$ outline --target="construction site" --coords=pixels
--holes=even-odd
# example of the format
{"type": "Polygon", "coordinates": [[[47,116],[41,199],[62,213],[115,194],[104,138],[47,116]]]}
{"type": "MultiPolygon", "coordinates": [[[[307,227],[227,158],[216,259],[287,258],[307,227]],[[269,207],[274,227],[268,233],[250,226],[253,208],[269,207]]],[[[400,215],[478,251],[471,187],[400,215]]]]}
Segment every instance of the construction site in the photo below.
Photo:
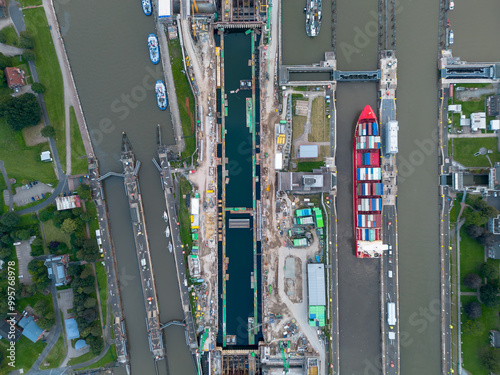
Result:
{"type": "MultiPolygon", "coordinates": [[[[325,238],[323,218],[326,212],[318,191],[313,190],[315,204],[297,195],[289,195],[276,189],[275,157],[276,151],[276,124],[286,121],[286,114],[277,113],[279,98],[276,59],[278,48],[279,6],[266,1],[226,0],[218,5],[210,1],[187,2],[189,6],[173,3],[173,12],[181,15],[164,26],[169,37],[178,37],[181,43],[186,74],[196,99],[196,124],[197,165],[193,172],[187,175],[194,189],[190,196],[186,196],[191,225],[192,248],[186,250],[189,275],[188,288],[192,298],[192,312],[199,337],[199,348],[196,354],[200,374],[309,374],[326,373],[327,301],[325,286],[325,270],[323,265],[325,238]]],[[[331,176],[323,171],[326,175],[325,184],[331,184],[331,176]]]]}

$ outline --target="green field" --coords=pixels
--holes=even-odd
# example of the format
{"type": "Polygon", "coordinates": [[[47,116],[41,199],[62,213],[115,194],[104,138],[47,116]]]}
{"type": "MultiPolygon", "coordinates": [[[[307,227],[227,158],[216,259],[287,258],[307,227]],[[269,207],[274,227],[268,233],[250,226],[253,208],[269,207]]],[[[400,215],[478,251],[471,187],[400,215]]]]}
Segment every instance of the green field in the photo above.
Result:
{"type": "Polygon", "coordinates": [[[66,164],[65,131],[64,97],[62,76],[54,46],[51,36],[44,10],[43,8],[28,9],[23,11],[26,28],[34,40],[36,56],[36,66],[40,82],[48,89],[44,94],[44,99],[50,123],[56,129],[56,144],[62,167],[65,171],[66,164]]]}
{"type": "Polygon", "coordinates": [[[183,176],[180,181],[180,192],[181,190],[180,205],[179,219],[180,223],[180,232],[182,243],[190,249],[192,245],[192,239],[190,233],[190,227],[191,225],[189,213],[186,205],[184,195],[192,193],[192,189],[190,183],[183,176]]]}
{"type": "Polygon", "coordinates": [[[90,360],[95,357],[91,352],[88,352],[78,357],[70,359],[68,362],[68,366],[76,365],[90,360]]]}
{"type": "Polygon", "coordinates": [[[6,44],[14,46],[18,46],[17,45],[19,38],[15,29],[13,25],[11,25],[1,29],[4,34],[6,38],[6,44]]]}
{"type": "Polygon", "coordinates": [[[71,143],[71,153],[72,175],[86,174],[88,171],[88,162],[86,157],[86,153],[82,138],[76,117],[74,108],[73,106],[70,107],[71,143]]]}
{"type": "MultiPolygon", "coordinates": [[[[489,330],[496,330],[500,329],[498,314],[499,310],[498,308],[487,308],[482,304],[482,315],[478,320],[484,325],[484,329],[481,335],[477,336],[462,334],[461,338],[462,342],[463,362],[464,368],[472,374],[475,375],[489,375],[489,371],[482,365],[481,358],[481,354],[490,347],[489,334],[489,330]]],[[[475,297],[467,296],[461,297],[462,306],[470,302],[477,300],[475,297]]],[[[465,313],[462,312],[462,325],[468,318],[465,313]]]]}
{"type": "Polygon", "coordinates": [[[113,362],[117,360],[116,350],[116,346],[114,343],[100,360],[93,364],[89,366],[85,367],[80,370],[82,370],[86,369],[99,368],[111,362],[113,362]]]}
{"type": "MultiPolygon", "coordinates": [[[[484,248],[476,239],[472,239],[466,232],[465,228],[463,226],[460,231],[460,235],[461,239],[460,244],[460,273],[462,280],[467,274],[471,273],[475,273],[479,274],[480,267],[483,262],[484,264],[484,248]]],[[[461,291],[471,291],[471,290],[461,285],[461,291]]]]}
{"type": "Polygon", "coordinates": [[[70,236],[62,231],[54,225],[53,221],[52,219],[42,223],[45,240],[47,245],[52,241],[64,242],[71,250],[70,236]]]}
{"type": "Polygon", "coordinates": [[[308,136],[309,142],[324,142],[329,141],[330,137],[329,131],[330,129],[330,124],[325,114],[325,105],[326,103],[324,97],[318,97],[313,100],[311,111],[311,119],[312,127],[311,132],[308,136]]]}
{"type": "Polygon", "coordinates": [[[300,172],[310,172],[314,169],[321,168],[319,167],[324,166],[324,162],[322,161],[311,161],[307,162],[298,162],[297,165],[297,171],[300,172]]]}
{"type": "Polygon", "coordinates": [[[66,355],[64,340],[64,336],[62,332],[56,343],[50,352],[45,359],[43,363],[48,363],[48,366],[41,366],[41,368],[51,369],[59,367],[66,355]]]}
{"type": "Polygon", "coordinates": [[[42,4],[42,0],[19,0],[19,3],[20,1],[22,7],[33,6],[37,6],[42,4]]]}
{"type": "Polygon", "coordinates": [[[182,159],[189,157],[194,153],[196,145],[195,142],[195,137],[190,136],[194,134],[195,118],[195,106],[194,97],[186,75],[183,73],[184,69],[181,47],[179,41],[173,40],[175,41],[170,41],[169,50],[175,87],[181,121],[185,144],[185,148],[182,154],[182,159]]]}
{"type": "MultiPolygon", "coordinates": [[[[32,343],[30,340],[23,336],[17,341],[16,346],[16,353],[15,366],[14,368],[7,366],[7,360],[2,361],[0,365],[0,375],[8,374],[15,369],[23,369],[25,373],[30,369],[45,347],[47,343],[43,343],[40,339],[37,343],[32,343]]],[[[8,343],[6,340],[0,340],[0,350],[5,356],[8,343]]]]}
{"type": "Polygon", "coordinates": [[[493,164],[500,161],[500,154],[498,151],[498,140],[496,137],[492,138],[458,138],[450,139],[449,144],[449,149],[451,152],[453,159],[467,167],[491,167],[486,156],[480,155],[476,157],[474,155],[481,147],[485,147],[487,150],[491,150],[494,152],[488,155],[493,164]]]}
{"type": "Polygon", "coordinates": [[[6,122],[6,118],[0,117],[0,160],[4,161],[5,167],[9,178],[14,178],[18,181],[27,180],[32,181],[37,180],[42,182],[56,184],[57,182],[54,170],[53,163],[40,162],[40,155],[42,151],[46,151],[50,149],[48,143],[43,143],[35,146],[27,147],[21,132],[15,132],[6,122]]]}

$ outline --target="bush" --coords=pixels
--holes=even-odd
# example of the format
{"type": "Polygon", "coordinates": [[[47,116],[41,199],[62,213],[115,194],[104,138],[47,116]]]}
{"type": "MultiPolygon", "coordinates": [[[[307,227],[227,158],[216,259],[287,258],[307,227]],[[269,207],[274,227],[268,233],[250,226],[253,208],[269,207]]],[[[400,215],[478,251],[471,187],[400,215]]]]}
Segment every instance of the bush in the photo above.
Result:
{"type": "Polygon", "coordinates": [[[21,31],[20,33],[19,46],[20,48],[27,49],[33,49],[34,47],[34,43],[33,39],[30,34],[26,31],[21,31]]]}
{"type": "MultiPolygon", "coordinates": [[[[36,55],[34,51],[29,49],[27,49],[23,51],[22,55],[25,60],[30,61],[35,61],[36,57],[36,55]]],[[[33,89],[33,85],[32,88],[32,90],[37,93],[38,92],[33,89]]]]}
{"type": "Polygon", "coordinates": [[[500,350],[495,348],[489,348],[482,356],[482,361],[485,367],[490,371],[494,373],[499,373],[500,371],[500,350]]]}
{"type": "Polygon", "coordinates": [[[41,129],[40,133],[43,137],[48,138],[55,138],[56,136],[56,132],[54,128],[54,127],[50,126],[45,126],[41,129]]]}
{"type": "Polygon", "coordinates": [[[91,193],[89,185],[81,184],[77,189],[77,194],[84,200],[89,200],[91,197],[91,193]]]}
{"type": "Polygon", "coordinates": [[[464,306],[464,310],[467,315],[470,319],[478,319],[482,314],[482,309],[480,303],[476,301],[468,303],[464,306]]]}

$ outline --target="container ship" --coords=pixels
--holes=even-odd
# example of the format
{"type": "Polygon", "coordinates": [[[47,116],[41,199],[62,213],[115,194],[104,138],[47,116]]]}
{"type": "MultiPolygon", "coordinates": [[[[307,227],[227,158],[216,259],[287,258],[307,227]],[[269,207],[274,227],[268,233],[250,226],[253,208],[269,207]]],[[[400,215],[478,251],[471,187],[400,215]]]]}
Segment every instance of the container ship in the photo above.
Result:
{"type": "Polygon", "coordinates": [[[353,157],[354,219],[356,256],[360,258],[376,258],[381,256],[383,251],[388,248],[382,241],[382,200],[383,190],[381,164],[381,139],[379,126],[373,109],[367,105],[363,110],[359,118],[355,131],[353,157]]]}
{"type": "Polygon", "coordinates": [[[305,11],[306,15],[306,21],[305,26],[307,35],[311,37],[315,37],[319,34],[321,26],[321,21],[322,15],[321,16],[322,7],[322,0],[307,0],[305,11]]]}

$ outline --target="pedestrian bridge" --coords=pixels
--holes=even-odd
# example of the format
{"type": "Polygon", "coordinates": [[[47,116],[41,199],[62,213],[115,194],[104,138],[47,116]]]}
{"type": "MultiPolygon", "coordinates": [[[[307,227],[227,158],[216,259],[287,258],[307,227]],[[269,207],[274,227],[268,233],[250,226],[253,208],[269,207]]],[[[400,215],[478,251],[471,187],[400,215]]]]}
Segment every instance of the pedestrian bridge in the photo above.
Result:
{"type": "Polygon", "coordinates": [[[327,81],[305,80],[293,81],[293,84],[301,84],[308,85],[315,84],[320,85],[325,82],[342,81],[349,81],[353,82],[366,81],[379,81],[381,77],[381,70],[369,71],[345,71],[335,70],[331,65],[322,63],[317,65],[281,65],[279,71],[279,79],[280,85],[285,85],[291,83],[290,74],[301,73],[326,73],[330,75],[327,81]]]}

